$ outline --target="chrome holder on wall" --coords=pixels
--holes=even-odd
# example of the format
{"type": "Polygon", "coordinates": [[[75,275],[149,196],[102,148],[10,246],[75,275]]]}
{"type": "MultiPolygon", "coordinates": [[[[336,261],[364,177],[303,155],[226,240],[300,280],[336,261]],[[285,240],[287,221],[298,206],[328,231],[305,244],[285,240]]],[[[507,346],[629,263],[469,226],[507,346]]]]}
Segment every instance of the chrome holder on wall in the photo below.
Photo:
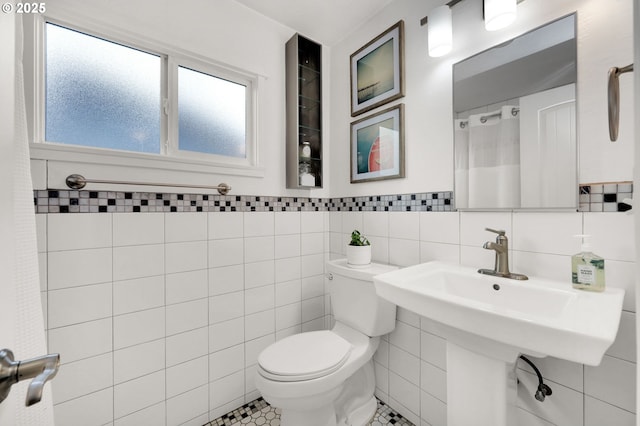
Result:
{"type": "Polygon", "coordinates": [[[187,188],[210,189],[216,189],[220,195],[226,195],[231,190],[231,186],[225,183],[222,183],[216,186],[206,185],[178,184],[155,183],[143,182],[133,182],[109,180],[87,179],[83,176],[78,174],[71,174],[66,179],[66,185],[72,189],[83,189],[87,183],[101,183],[106,184],[129,185],[154,186],[161,187],[178,187],[187,188]]]}
{"type": "Polygon", "coordinates": [[[608,107],[609,129],[610,139],[613,143],[618,139],[619,126],[620,93],[619,84],[619,76],[624,73],[633,71],[633,64],[631,64],[621,68],[615,67],[610,68],[608,72],[608,107]]]}
{"type": "Polygon", "coordinates": [[[44,386],[46,382],[54,378],[58,371],[60,364],[60,355],[56,353],[22,361],[15,361],[12,350],[4,349],[0,351],[0,402],[4,401],[9,394],[12,385],[24,380],[34,378],[28,387],[25,405],[30,406],[41,401],[44,386]]]}

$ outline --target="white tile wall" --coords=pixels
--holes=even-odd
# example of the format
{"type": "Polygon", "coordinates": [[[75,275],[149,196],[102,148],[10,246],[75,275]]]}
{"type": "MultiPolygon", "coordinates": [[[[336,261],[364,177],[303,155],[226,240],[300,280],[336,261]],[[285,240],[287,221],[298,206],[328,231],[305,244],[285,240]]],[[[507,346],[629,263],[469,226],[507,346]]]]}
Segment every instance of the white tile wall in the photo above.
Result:
{"type": "Polygon", "coordinates": [[[242,370],[244,367],[244,345],[241,344],[236,346],[213,353],[209,355],[209,380],[214,381],[221,378],[242,370]]]}
{"type": "MultiPolygon", "coordinates": [[[[55,411],[55,419],[57,424],[73,426],[84,426],[92,424],[100,425],[101,424],[109,424],[113,418],[113,392],[110,388],[93,393],[65,402],[58,404],[55,411]]],[[[138,423],[141,424],[154,424],[152,423],[138,423]]]]}
{"type": "Polygon", "coordinates": [[[208,386],[202,386],[167,400],[167,425],[201,426],[207,421],[209,417],[208,408],[209,404],[208,397],[209,391],[208,386]],[[194,414],[198,414],[194,418],[194,414]]]}
{"type": "Polygon", "coordinates": [[[119,213],[113,215],[113,246],[123,246],[153,244],[162,244],[165,240],[164,219],[162,216],[141,215],[134,213],[119,213]]]}
{"type": "Polygon", "coordinates": [[[58,290],[53,290],[48,292],[48,323],[50,328],[56,328],[109,317],[112,316],[112,283],[99,284],[58,290]]]}
{"type": "Polygon", "coordinates": [[[56,404],[74,399],[101,390],[111,387],[113,384],[113,357],[112,353],[109,353],[65,364],[61,366],[56,378],[55,392],[53,394],[53,402],[56,404]],[[91,376],[91,380],[86,379],[91,376]]]}
{"type": "Polygon", "coordinates": [[[553,254],[572,255],[579,252],[581,241],[574,236],[582,233],[582,213],[556,213],[550,212],[543,215],[539,213],[520,213],[513,213],[513,234],[509,237],[512,242],[511,249],[518,251],[553,254]]]}
{"type": "Polygon", "coordinates": [[[48,331],[48,338],[49,348],[51,352],[58,353],[64,352],[64,356],[61,360],[61,364],[65,364],[98,355],[107,353],[113,350],[111,338],[113,334],[112,327],[112,322],[110,318],[107,318],[94,321],[90,321],[63,327],[55,328],[48,331]]]}
{"type": "Polygon", "coordinates": [[[274,215],[274,231],[276,235],[293,234],[299,234],[301,231],[301,212],[281,212],[274,215]]]}
{"type": "MultiPolygon", "coordinates": [[[[165,422],[166,414],[166,404],[164,400],[163,402],[151,406],[124,417],[115,420],[114,426],[137,426],[145,424],[162,424],[165,422]]],[[[56,412],[56,419],[57,417],[57,410],[56,412]]]]}
{"type": "Polygon", "coordinates": [[[146,277],[158,275],[163,275],[165,271],[165,258],[164,247],[161,243],[154,245],[145,245],[121,247],[113,247],[113,274],[114,280],[122,280],[146,277]]]}
{"type": "Polygon", "coordinates": [[[198,329],[168,337],[166,340],[166,366],[171,366],[205,355],[209,353],[209,334],[208,326],[198,329]]]}
{"type": "Polygon", "coordinates": [[[113,238],[112,227],[112,215],[76,214],[55,214],[47,216],[47,249],[50,253],[51,251],[76,250],[94,248],[111,247],[113,238]]]}
{"type": "Polygon", "coordinates": [[[214,352],[242,343],[244,340],[244,318],[238,318],[236,319],[209,326],[209,351],[214,352]]]}
{"type": "Polygon", "coordinates": [[[301,241],[300,234],[290,234],[288,235],[279,235],[275,236],[273,254],[272,258],[278,259],[292,257],[301,255],[301,241]]]}
{"type": "Polygon", "coordinates": [[[245,263],[245,288],[251,288],[275,283],[275,262],[272,260],[265,261],[252,263],[245,263]]]}
{"type": "Polygon", "coordinates": [[[139,410],[153,405],[166,399],[165,394],[165,372],[161,371],[132,380],[114,386],[114,418],[120,418],[139,410]]]}
{"type": "Polygon", "coordinates": [[[148,277],[122,281],[115,281],[113,284],[113,305],[114,315],[119,315],[164,306],[165,302],[165,278],[161,275],[148,277]]]}
{"type": "Polygon", "coordinates": [[[132,346],[114,352],[114,383],[119,384],[164,369],[166,365],[165,356],[165,343],[163,339],[160,339],[146,343],[132,346]]]}
{"type": "Polygon", "coordinates": [[[74,250],[53,252],[48,253],[48,272],[47,281],[49,290],[59,289],[86,285],[103,283],[112,281],[112,248],[99,248],[95,249],[74,250]]]}
{"type": "Polygon", "coordinates": [[[202,269],[200,270],[169,274],[165,275],[166,296],[165,297],[166,304],[170,304],[179,303],[208,297],[208,269],[202,269]]]}
{"type": "Polygon", "coordinates": [[[244,303],[245,292],[241,291],[238,292],[228,293],[217,296],[209,297],[209,323],[212,324],[227,321],[234,318],[242,317],[244,314],[244,303]]]}
{"type": "Polygon", "coordinates": [[[167,397],[171,398],[196,388],[207,384],[209,380],[206,374],[201,374],[208,369],[208,357],[204,356],[166,369],[166,375],[167,397]]]}
{"type": "MultiPolygon", "coordinates": [[[[618,338],[598,367],[588,367],[551,358],[534,359],[554,392],[542,405],[532,398],[535,377],[526,366],[520,368],[519,417],[520,426],[635,424],[635,317],[633,224],[627,215],[586,213],[392,212],[329,212],[223,213],[53,214],[37,218],[43,296],[50,349],[61,352],[64,365],[53,386],[56,419],[62,424],[201,424],[235,408],[258,395],[253,384],[257,355],[269,344],[293,333],[326,327],[330,322],[330,299],[325,295],[324,261],[343,256],[351,229],[359,229],[372,241],[374,260],[407,265],[436,259],[491,268],[494,255],[480,246],[496,237],[484,227],[506,229],[511,246],[512,271],[568,281],[570,255],[579,248],[572,234],[592,233],[595,252],[605,256],[607,285],[627,290],[618,338]],[[82,378],[99,370],[91,384],[82,378]]],[[[374,359],[377,395],[416,424],[446,426],[446,343],[433,322],[399,309],[396,331],[383,338],[374,359]]]]}
{"type": "MultiPolygon", "coordinates": [[[[635,425],[635,274],[635,255],[632,220],[629,215],[586,213],[434,212],[331,212],[329,234],[331,258],[343,257],[350,226],[362,224],[364,234],[371,240],[374,260],[406,265],[433,260],[441,260],[478,267],[493,267],[494,254],[482,248],[483,242],[495,240],[495,234],[485,231],[485,227],[505,230],[510,242],[511,270],[517,272],[570,282],[570,256],[579,250],[580,242],[572,235],[586,233],[593,235],[593,250],[606,259],[606,277],[608,286],[624,288],[626,292],[621,323],[616,341],[598,367],[591,367],[552,358],[537,359],[532,357],[554,392],[542,405],[532,397],[538,382],[527,365],[520,368],[519,409],[518,419],[521,426],[561,426],[635,425]]],[[[382,341],[374,359],[377,395],[416,424],[446,426],[446,340],[439,336],[436,324],[424,318],[418,320],[399,309],[395,330],[382,341]]]]}
{"type": "Polygon", "coordinates": [[[113,320],[114,334],[113,332],[114,349],[119,349],[165,337],[165,309],[163,307],[154,309],[141,311],[125,315],[115,316],[113,320]]]}
{"type": "Polygon", "coordinates": [[[325,323],[324,284],[325,230],[328,225],[328,212],[250,213],[224,213],[52,214],[37,216],[38,244],[41,262],[43,306],[46,315],[49,350],[61,353],[63,366],[53,387],[56,421],[66,425],[110,424],[117,425],[160,424],[165,425],[200,425],[258,397],[253,381],[258,353],[280,337],[307,329],[314,329],[325,323]]]}

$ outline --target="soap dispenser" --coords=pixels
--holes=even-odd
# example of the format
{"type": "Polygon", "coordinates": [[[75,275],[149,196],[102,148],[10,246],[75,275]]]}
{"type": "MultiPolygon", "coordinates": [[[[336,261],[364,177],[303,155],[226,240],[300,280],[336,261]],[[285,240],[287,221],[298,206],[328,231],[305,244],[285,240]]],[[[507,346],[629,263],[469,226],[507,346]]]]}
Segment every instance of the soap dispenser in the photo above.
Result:
{"type": "Polygon", "coordinates": [[[581,252],[572,256],[572,282],[574,288],[579,289],[602,292],[605,288],[605,267],[603,258],[593,253],[589,241],[590,235],[575,235],[582,240],[581,252]]]}

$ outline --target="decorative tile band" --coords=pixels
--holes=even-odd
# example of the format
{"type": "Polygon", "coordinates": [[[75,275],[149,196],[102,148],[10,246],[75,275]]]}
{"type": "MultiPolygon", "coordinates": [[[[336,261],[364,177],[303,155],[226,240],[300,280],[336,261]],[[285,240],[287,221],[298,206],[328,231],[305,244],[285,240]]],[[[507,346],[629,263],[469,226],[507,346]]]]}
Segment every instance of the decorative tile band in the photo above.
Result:
{"type": "Polygon", "coordinates": [[[34,190],[34,203],[37,213],[95,213],[134,212],[216,212],[289,211],[453,211],[453,192],[445,192],[334,198],[281,197],[263,196],[183,194],[175,193],[85,191],[72,190],[34,190]]]}
{"type": "Polygon", "coordinates": [[[631,205],[625,203],[624,199],[632,199],[633,193],[633,182],[614,182],[611,183],[579,184],[579,210],[583,212],[619,212],[626,211],[631,209],[631,205]]]}
{"type": "MultiPolygon", "coordinates": [[[[453,191],[352,197],[320,198],[231,195],[181,194],[175,193],[89,191],[67,190],[34,190],[34,202],[37,213],[82,213],[145,212],[226,212],[280,211],[455,211],[453,191]]],[[[633,182],[617,182],[615,183],[579,184],[579,212],[614,212],[628,210],[632,207],[622,201],[633,196],[633,182]]]]}
{"type": "Polygon", "coordinates": [[[292,197],[271,197],[259,196],[186,194],[170,193],[126,192],[88,191],[67,190],[44,191],[34,191],[34,201],[37,213],[95,213],[134,212],[205,212],[284,211],[324,211],[328,209],[329,199],[292,197]]]}
{"type": "Polygon", "coordinates": [[[351,197],[334,198],[330,199],[330,203],[329,210],[346,211],[450,211],[454,210],[453,192],[443,192],[390,195],[351,197]]]}

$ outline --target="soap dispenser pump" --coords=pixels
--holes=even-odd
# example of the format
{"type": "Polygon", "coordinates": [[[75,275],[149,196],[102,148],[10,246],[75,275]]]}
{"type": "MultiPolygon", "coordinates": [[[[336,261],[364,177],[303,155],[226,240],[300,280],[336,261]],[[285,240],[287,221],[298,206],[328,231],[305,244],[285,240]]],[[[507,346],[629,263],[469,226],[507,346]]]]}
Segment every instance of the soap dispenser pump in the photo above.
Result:
{"type": "Polygon", "coordinates": [[[589,241],[590,235],[576,235],[577,238],[582,238],[581,252],[572,257],[572,282],[574,288],[579,289],[601,292],[605,290],[605,271],[604,258],[597,255],[592,252],[591,245],[589,241]]]}

